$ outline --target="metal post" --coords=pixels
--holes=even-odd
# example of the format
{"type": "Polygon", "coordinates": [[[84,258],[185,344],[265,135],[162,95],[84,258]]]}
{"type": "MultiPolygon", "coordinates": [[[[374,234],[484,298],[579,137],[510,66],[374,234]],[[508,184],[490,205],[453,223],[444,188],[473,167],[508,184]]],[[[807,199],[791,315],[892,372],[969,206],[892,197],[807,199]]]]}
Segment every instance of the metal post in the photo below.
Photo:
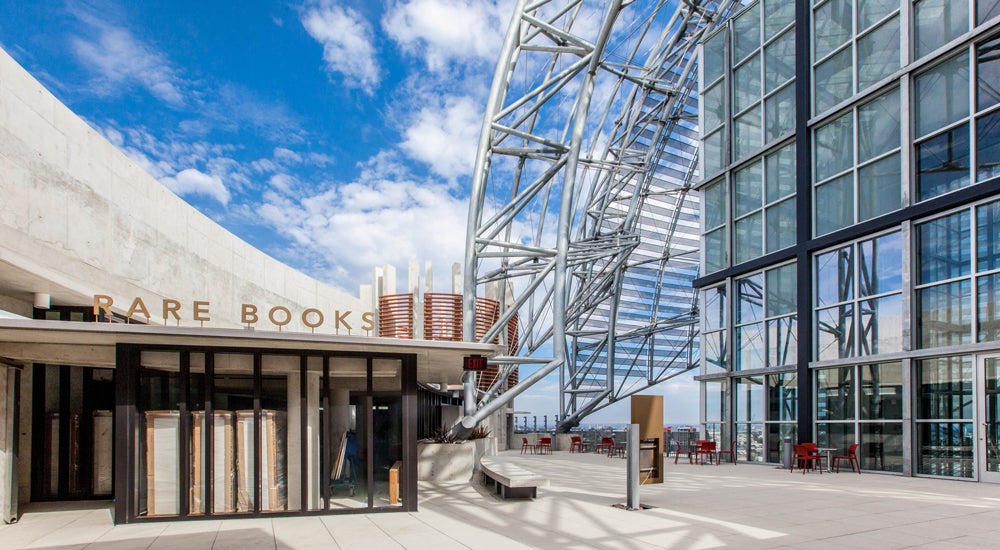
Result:
{"type": "Polygon", "coordinates": [[[792,438],[789,434],[783,437],[783,459],[782,463],[784,469],[790,469],[792,464],[792,455],[793,447],[792,438]]]}
{"type": "Polygon", "coordinates": [[[626,445],[627,455],[627,509],[632,510],[638,510],[640,506],[639,489],[640,484],[639,471],[639,424],[630,424],[627,431],[627,441],[626,445]]]}

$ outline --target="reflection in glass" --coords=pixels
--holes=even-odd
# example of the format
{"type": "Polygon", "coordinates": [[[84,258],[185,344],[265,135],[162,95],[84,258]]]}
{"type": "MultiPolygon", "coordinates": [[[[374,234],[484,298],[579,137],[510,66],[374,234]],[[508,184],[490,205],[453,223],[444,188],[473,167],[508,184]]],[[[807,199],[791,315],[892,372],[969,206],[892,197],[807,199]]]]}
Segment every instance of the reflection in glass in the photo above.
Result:
{"type": "Polygon", "coordinates": [[[848,0],[831,0],[816,10],[814,17],[814,54],[817,61],[850,39],[852,32],[852,2],[848,0]]]}
{"type": "Polygon", "coordinates": [[[915,78],[916,114],[916,136],[923,136],[969,115],[969,104],[968,89],[969,79],[968,56],[963,54],[950,59],[915,78]]]}
{"type": "Polygon", "coordinates": [[[929,283],[967,275],[971,272],[971,239],[970,216],[968,211],[962,211],[936,219],[918,226],[918,248],[920,269],[918,284],[929,283]]]}
{"type": "Polygon", "coordinates": [[[770,97],[765,101],[766,121],[766,144],[794,130],[795,85],[793,84],[784,88],[770,97]]]}
{"type": "Polygon", "coordinates": [[[760,46],[760,11],[757,5],[738,16],[734,21],[733,44],[734,63],[740,61],[760,46]]]}
{"type": "Polygon", "coordinates": [[[864,420],[901,420],[903,416],[903,399],[902,366],[899,361],[890,363],[862,365],[860,369],[861,373],[860,418],[864,420]]]}
{"type": "Polygon", "coordinates": [[[977,342],[1000,340],[1000,272],[979,278],[977,282],[977,309],[978,325],[977,342]]]}
{"type": "Polygon", "coordinates": [[[959,36],[968,30],[968,5],[967,1],[943,0],[922,0],[914,4],[915,57],[919,58],[933,51],[953,39],[959,36]]]}
{"type": "Polygon", "coordinates": [[[704,252],[706,273],[711,273],[725,268],[728,264],[726,251],[726,235],[725,226],[705,235],[705,245],[704,252]]]}
{"type": "Polygon", "coordinates": [[[859,295],[868,296],[901,290],[902,286],[902,238],[898,231],[869,240],[861,242],[859,246],[860,260],[859,295]]]}
{"type": "Polygon", "coordinates": [[[749,462],[763,462],[764,458],[763,451],[763,424],[737,424],[737,438],[736,450],[737,460],[749,462]]]}
{"type": "Polygon", "coordinates": [[[734,161],[742,159],[750,154],[760,148],[762,139],[761,126],[761,110],[759,106],[749,110],[738,118],[734,120],[734,141],[733,145],[734,161]]]}
{"type": "Polygon", "coordinates": [[[735,329],[737,350],[735,370],[749,370],[753,369],[764,368],[765,364],[764,359],[764,327],[763,323],[753,323],[755,324],[746,325],[735,329]]]}
{"type": "Polygon", "coordinates": [[[855,413],[854,380],[854,367],[841,367],[843,368],[820,369],[816,371],[816,407],[818,420],[852,420],[856,417],[855,413]]]}
{"type": "Polygon", "coordinates": [[[762,275],[758,274],[752,276],[737,280],[737,294],[738,306],[736,323],[741,324],[756,321],[763,319],[763,285],[764,281],[762,275]]]}
{"type": "Polygon", "coordinates": [[[704,126],[703,131],[707,133],[715,129],[723,122],[725,114],[725,86],[721,83],[719,83],[707,90],[701,95],[704,126]]]}
{"type": "Polygon", "coordinates": [[[768,423],[767,428],[768,432],[767,437],[767,462],[772,463],[782,463],[783,441],[787,435],[793,443],[797,440],[797,425],[794,423],[768,423]]]}
{"type": "Polygon", "coordinates": [[[796,240],[796,201],[794,197],[767,208],[766,213],[766,252],[770,253],[794,245],[796,240]]]}
{"type": "Polygon", "coordinates": [[[794,3],[783,0],[764,0],[764,22],[765,40],[769,39],[794,21],[794,3]]]}
{"type": "Polygon", "coordinates": [[[977,19],[976,17],[977,24],[981,24],[992,18],[1000,14],[1000,0],[976,0],[977,12],[977,19]]]}
{"type": "Polygon", "coordinates": [[[705,290],[703,293],[702,317],[705,323],[705,330],[710,331],[719,330],[725,328],[725,323],[727,306],[725,286],[718,286],[705,290]]]}
{"type": "MultiPolygon", "coordinates": [[[[1000,56],[997,55],[1000,50],[1000,38],[982,44],[977,47],[977,109],[982,110],[1000,102],[1000,90],[997,85],[1000,81],[1000,56]]],[[[999,5],[1000,1],[993,0],[999,5]]]]}
{"type": "Polygon", "coordinates": [[[973,422],[935,422],[935,423],[917,423],[917,473],[927,475],[968,478],[973,477],[973,422]]]}
{"type": "Polygon", "coordinates": [[[815,114],[822,113],[850,97],[853,91],[852,70],[853,65],[852,58],[853,48],[848,47],[824,61],[815,68],[814,98],[815,106],[815,114]]]}
{"type": "Polygon", "coordinates": [[[762,226],[762,213],[758,212],[744,218],[740,219],[735,222],[735,261],[737,264],[751,260],[761,256],[762,252],[763,229],[762,226]]]}
{"type": "Polygon", "coordinates": [[[817,357],[821,360],[850,357],[854,355],[854,327],[853,304],[850,303],[817,311],[817,357]]]}
{"type": "Polygon", "coordinates": [[[919,199],[924,200],[970,185],[970,170],[971,162],[968,124],[964,124],[919,143],[916,149],[918,171],[917,180],[919,199]]]}
{"type": "Polygon", "coordinates": [[[763,378],[759,376],[735,378],[736,408],[736,413],[735,418],[737,422],[758,422],[763,420],[763,378]]]}
{"type": "Polygon", "coordinates": [[[795,193],[795,146],[794,142],[766,157],[766,202],[770,203],[795,193]]]}
{"type": "Polygon", "coordinates": [[[726,32],[718,32],[704,43],[704,48],[703,59],[704,81],[707,83],[713,82],[724,74],[725,62],[726,32]]]}
{"type": "Polygon", "coordinates": [[[919,347],[924,348],[964,344],[971,342],[972,312],[971,281],[967,279],[918,290],[917,297],[919,317],[918,321],[919,347]]]}
{"type": "Polygon", "coordinates": [[[798,390],[796,373],[783,373],[779,374],[768,375],[768,421],[794,422],[797,418],[797,394],[798,390]]]}
{"type": "Polygon", "coordinates": [[[790,30],[766,47],[764,52],[765,64],[765,93],[770,93],[795,76],[794,62],[795,58],[794,45],[795,47],[794,30],[790,30]]]}
{"type": "Polygon", "coordinates": [[[726,220],[726,191],[724,181],[720,181],[704,188],[704,193],[705,229],[713,229],[724,224],[726,220]]]}
{"type": "Polygon", "coordinates": [[[858,177],[859,187],[859,220],[864,221],[901,208],[901,180],[900,157],[897,153],[860,168],[858,177]]]}
{"type": "Polygon", "coordinates": [[[787,313],[795,312],[797,299],[796,294],[796,264],[788,264],[777,268],[769,270],[765,273],[766,281],[767,303],[767,316],[771,317],[787,313]]]}
{"type": "Polygon", "coordinates": [[[898,88],[863,105],[858,108],[858,152],[859,162],[865,162],[900,146],[900,103],[898,88]]]}
{"type": "Polygon", "coordinates": [[[891,472],[902,473],[903,453],[903,423],[861,423],[858,456],[862,469],[891,472]]]}
{"type": "Polygon", "coordinates": [[[976,123],[977,141],[977,181],[982,181],[1000,176],[1000,111],[995,111],[990,114],[979,118],[976,123]]]}
{"type": "Polygon", "coordinates": [[[871,355],[883,353],[902,352],[902,297],[899,293],[872,300],[866,300],[859,303],[860,313],[860,355],[871,355]]]}
{"type": "Polygon", "coordinates": [[[929,420],[971,420],[973,413],[972,384],[972,360],[970,356],[957,356],[922,360],[918,362],[917,370],[918,398],[917,418],[929,420]]]}
{"type": "Polygon", "coordinates": [[[986,457],[985,466],[987,472],[1000,472],[1000,421],[1000,358],[984,358],[984,379],[985,385],[982,397],[985,401],[983,427],[986,443],[986,457]]]}
{"type": "Polygon", "coordinates": [[[727,369],[726,360],[725,338],[726,332],[722,330],[715,332],[701,334],[702,349],[705,360],[705,368],[703,374],[710,374],[723,372],[727,369]]]}
{"type": "Polygon", "coordinates": [[[738,68],[733,71],[733,113],[739,113],[759,100],[761,96],[761,77],[760,56],[756,55],[738,68]]]}
{"type": "MultiPolygon", "coordinates": [[[[288,494],[288,465],[290,456],[300,463],[300,452],[299,437],[294,438],[296,443],[294,453],[290,452],[288,432],[289,378],[295,379],[294,388],[298,390],[299,372],[299,358],[290,356],[263,356],[262,361],[261,398],[261,412],[258,436],[260,443],[260,469],[261,497],[260,510],[266,512],[277,512],[289,509],[288,494]]],[[[295,502],[292,509],[299,509],[299,502],[295,502]]],[[[296,405],[299,400],[297,391],[295,397],[296,405]]],[[[295,423],[297,428],[299,419],[295,423]]]]}
{"type": "Polygon", "coordinates": [[[816,164],[816,181],[822,181],[848,169],[853,165],[853,152],[854,148],[852,115],[848,113],[825,125],[817,130],[815,134],[816,144],[815,160],[816,164]]]}
{"type": "Polygon", "coordinates": [[[738,171],[734,174],[734,217],[739,217],[761,208],[762,204],[762,164],[758,161],[745,168],[738,171]]]}
{"type": "Polygon", "coordinates": [[[977,271],[988,271],[1000,268],[1000,200],[978,206],[976,211],[977,231],[977,271]]]}
{"type": "Polygon", "coordinates": [[[816,260],[817,270],[817,306],[824,306],[839,303],[853,298],[853,247],[847,246],[818,256],[816,260]]]}
{"type": "Polygon", "coordinates": [[[854,221],[854,194],[853,175],[849,173],[816,187],[816,235],[822,235],[852,225],[854,221]]]}
{"type": "Polygon", "coordinates": [[[796,364],[797,358],[797,324],[795,315],[771,320],[767,322],[768,338],[768,366],[772,367],[796,364]]]}
{"type": "Polygon", "coordinates": [[[725,419],[723,403],[725,402],[725,383],[721,381],[704,381],[705,395],[705,418],[707,422],[721,422],[725,419]]]}
{"type": "MultiPolygon", "coordinates": [[[[816,440],[819,447],[834,448],[838,450],[834,452],[834,455],[846,455],[849,446],[856,441],[855,432],[855,423],[851,422],[818,422],[816,426],[817,427],[816,440]]],[[[823,454],[824,468],[829,468],[829,465],[825,464],[827,455],[823,454]]]]}
{"type": "Polygon", "coordinates": [[[177,516],[180,512],[181,487],[180,482],[180,401],[179,354],[175,352],[143,352],[139,378],[139,390],[138,401],[140,429],[138,461],[138,505],[137,516],[177,516]]]}
{"type": "Polygon", "coordinates": [[[899,68],[899,51],[900,47],[899,26],[899,18],[893,18],[858,40],[858,90],[862,91],[892,74],[899,68]]]}
{"type": "Polygon", "coordinates": [[[876,23],[892,12],[897,10],[899,6],[898,0],[867,0],[858,2],[858,33],[862,32],[876,23]]]}
{"type": "Polygon", "coordinates": [[[706,137],[703,142],[703,152],[705,172],[706,175],[712,174],[721,170],[725,164],[725,156],[724,141],[726,132],[723,125],[723,128],[706,137]]]}

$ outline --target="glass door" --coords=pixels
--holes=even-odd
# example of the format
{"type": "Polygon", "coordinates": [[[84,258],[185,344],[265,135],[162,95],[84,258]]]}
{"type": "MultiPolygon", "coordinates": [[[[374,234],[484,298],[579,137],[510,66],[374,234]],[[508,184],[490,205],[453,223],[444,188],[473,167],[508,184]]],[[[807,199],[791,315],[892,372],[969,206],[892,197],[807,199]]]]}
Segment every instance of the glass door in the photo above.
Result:
{"type": "Polygon", "coordinates": [[[978,380],[979,394],[979,414],[977,452],[979,457],[978,464],[981,481],[1000,483],[1000,355],[981,356],[978,380]]]}

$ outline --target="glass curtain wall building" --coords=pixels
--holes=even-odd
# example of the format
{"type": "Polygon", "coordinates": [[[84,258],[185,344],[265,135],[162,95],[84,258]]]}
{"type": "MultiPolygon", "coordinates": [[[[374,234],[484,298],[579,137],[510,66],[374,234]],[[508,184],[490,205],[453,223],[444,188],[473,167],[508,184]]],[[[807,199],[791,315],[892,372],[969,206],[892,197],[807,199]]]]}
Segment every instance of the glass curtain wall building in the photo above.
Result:
{"type": "Polygon", "coordinates": [[[705,433],[726,445],[735,440],[740,460],[780,463],[783,436],[837,448],[842,455],[856,442],[863,470],[1000,482],[1000,75],[1000,0],[760,0],[750,3],[701,43],[700,98],[703,275],[695,283],[700,290],[702,423],[705,433]]]}

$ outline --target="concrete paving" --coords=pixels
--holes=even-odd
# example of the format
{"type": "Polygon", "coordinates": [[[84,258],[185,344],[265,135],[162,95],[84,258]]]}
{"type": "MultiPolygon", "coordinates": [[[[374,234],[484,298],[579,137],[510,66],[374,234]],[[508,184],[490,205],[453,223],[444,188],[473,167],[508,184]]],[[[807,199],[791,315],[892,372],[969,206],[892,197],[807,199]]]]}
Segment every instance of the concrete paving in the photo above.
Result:
{"type": "Polygon", "coordinates": [[[539,499],[502,501],[479,483],[420,484],[419,512],[289,518],[195,521],[113,526],[108,502],[41,504],[27,506],[18,524],[0,526],[0,548],[71,549],[313,549],[434,549],[605,548],[609,549],[902,548],[996,548],[1000,543],[1000,486],[983,483],[852,473],[800,473],[752,464],[693,465],[668,461],[664,485],[642,486],[641,501],[654,507],[644,511],[625,511],[612,506],[625,500],[625,460],[593,454],[520,455],[517,451],[500,455],[551,479],[551,486],[539,489],[539,499]]]}

